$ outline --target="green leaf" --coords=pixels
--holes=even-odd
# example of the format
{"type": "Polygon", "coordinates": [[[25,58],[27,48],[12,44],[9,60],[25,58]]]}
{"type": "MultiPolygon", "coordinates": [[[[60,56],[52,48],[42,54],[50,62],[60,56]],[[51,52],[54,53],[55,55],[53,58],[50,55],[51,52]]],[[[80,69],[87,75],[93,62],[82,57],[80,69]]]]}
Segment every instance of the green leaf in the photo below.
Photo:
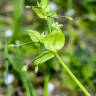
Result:
{"type": "Polygon", "coordinates": [[[32,10],[36,13],[38,17],[42,18],[46,18],[46,16],[43,10],[38,7],[32,7],[32,10]]]}
{"type": "Polygon", "coordinates": [[[56,12],[49,12],[48,16],[55,18],[58,18],[58,14],[57,16],[56,12]]]}
{"type": "Polygon", "coordinates": [[[60,50],[62,48],[63,48],[65,42],[65,38],[64,35],[59,26],[57,26],[57,28],[52,32],[47,35],[45,39],[44,44],[45,48],[49,50],[55,50],[53,49],[60,50]]]}
{"type": "Polygon", "coordinates": [[[36,66],[45,62],[53,58],[54,56],[54,54],[52,52],[48,51],[47,51],[43,53],[38,56],[34,59],[33,60],[34,65],[36,65],[36,66]]]}
{"type": "Polygon", "coordinates": [[[33,42],[39,42],[40,40],[40,33],[36,31],[32,30],[28,30],[28,34],[33,42]]]}
{"type": "Polygon", "coordinates": [[[44,9],[45,11],[46,12],[50,12],[50,5],[46,5],[48,6],[44,9]]]}
{"type": "Polygon", "coordinates": [[[47,7],[48,3],[48,0],[41,0],[40,5],[42,9],[43,7],[43,9],[47,7]]]}

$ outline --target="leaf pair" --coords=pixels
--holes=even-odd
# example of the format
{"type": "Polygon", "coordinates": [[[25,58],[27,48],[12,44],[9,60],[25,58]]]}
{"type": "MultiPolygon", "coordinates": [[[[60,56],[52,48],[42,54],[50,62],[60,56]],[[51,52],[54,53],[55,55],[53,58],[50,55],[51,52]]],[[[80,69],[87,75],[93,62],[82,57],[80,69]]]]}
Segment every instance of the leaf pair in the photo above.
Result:
{"type": "Polygon", "coordinates": [[[35,72],[37,73],[38,72],[38,68],[39,64],[41,64],[53,58],[54,56],[54,54],[52,52],[48,51],[45,52],[41,54],[35,58],[34,57],[33,62],[35,66],[35,72]]]}
{"type": "Polygon", "coordinates": [[[38,6],[33,6],[32,9],[37,15],[39,17],[45,19],[48,17],[57,18],[57,16],[56,12],[52,12],[50,9],[49,5],[48,4],[48,0],[41,0],[40,5],[38,2],[38,6]]]}
{"type": "Polygon", "coordinates": [[[46,36],[43,34],[40,35],[40,33],[36,31],[32,30],[28,30],[28,33],[30,37],[33,42],[37,42],[44,43],[45,48],[51,51],[55,50],[59,50],[63,48],[65,42],[65,38],[63,33],[60,28],[58,24],[55,29],[50,33],[46,36]]]}

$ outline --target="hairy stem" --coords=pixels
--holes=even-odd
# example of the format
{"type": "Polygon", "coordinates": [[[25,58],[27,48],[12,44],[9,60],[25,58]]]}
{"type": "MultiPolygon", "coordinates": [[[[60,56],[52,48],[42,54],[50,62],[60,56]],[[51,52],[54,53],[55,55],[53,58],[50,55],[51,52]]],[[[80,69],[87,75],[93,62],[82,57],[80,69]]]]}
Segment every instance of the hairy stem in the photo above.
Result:
{"type": "Polygon", "coordinates": [[[54,54],[59,62],[63,68],[65,71],[66,69],[66,71],[70,76],[76,83],[81,89],[85,94],[87,96],[92,96],[90,94],[86,89],[75,76],[71,71],[62,60],[58,54],[57,51],[54,51],[54,54]]]}

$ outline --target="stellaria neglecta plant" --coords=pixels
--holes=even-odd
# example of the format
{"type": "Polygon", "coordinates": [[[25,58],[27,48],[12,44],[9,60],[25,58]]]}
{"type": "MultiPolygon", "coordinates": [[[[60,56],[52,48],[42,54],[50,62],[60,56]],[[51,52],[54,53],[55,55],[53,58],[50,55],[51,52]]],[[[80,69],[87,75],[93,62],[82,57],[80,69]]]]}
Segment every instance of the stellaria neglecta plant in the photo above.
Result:
{"type": "MultiPolygon", "coordinates": [[[[39,32],[32,30],[28,30],[28,33],[32,41],[35,42],[43,43],[45,47],[47,50],[47,51],[41,54],[35,58],[33,60],[36,70],[34,71],[38,71],[38,67],[40,63],[41,64],[54,57],[56,57],[59,62],[63,68],[75,82],[81,89],[85,94],[87,96],[91,96],[90,94],[80,82],[71,71],[62,60],[59,55],[58,52],[58,50],[62,49],[64,47],[65,39],[64,33],[62,32],[61,27],[62,25],[57,23],[57,22],[54,21],[54,19],[59,17],[56,13],[56,12],[51,11],[50,6],[48,4],[48,0],[41,0],[41,2],[36,4],[38,5],[36,6],[32,6],[32,10],[36,13],[38,17],[43,19],[47,21],[48,27],[48,34],[46,35],[42,34],[44,33],[40,34],[39,32]]],[[[70,20],[72,20],[72,18],[70,17],[62,16],[70,20]]]]}
{"type": "MultiPolygon", "coordinates": [[[[75,76],[63,61],[59,55],[58,52],[58,50],[62,49],[64,46],[65,41],[65,37],[63,31],[61,30],[62,24],[60,24],[54,21],[54,19],[59,17],[56,13],[56,12],[51,11],[50,6],[48,4],[48,0],[41,0],[41,2],[36,4],[38,5],[36,6],[32,6],[32,10],[36,13],[39,18],[43,19],[47,22],[48,26],[48,33],[46,36],[42,31],[41,35],[38,31],[34,30],[28,30],[28,36],[29,34],[31,41],[32,39],[32,42],[41,44],[42,43],[46,49],[47,51],[44,52],[40,54],[40,55],[33,59],[33,61],[35,68],[35,72],[37,72],[40,64],[41,64],[55,57],[56,57],[57,61],[58,60],[62,67],[69,75],[80,88],[85,94],[87,96],[91,96],[89,92],[86,89],[75,76]]],[[[71,20],[73,19],[71,17],[61,16],[66,18],[68,19],[71,20]]],[[[27,67],[25,67],[23,68],[25,71],[27,67]]],[[[16,46],[14,45],[13,45],[11,46],[16,46]]]]}

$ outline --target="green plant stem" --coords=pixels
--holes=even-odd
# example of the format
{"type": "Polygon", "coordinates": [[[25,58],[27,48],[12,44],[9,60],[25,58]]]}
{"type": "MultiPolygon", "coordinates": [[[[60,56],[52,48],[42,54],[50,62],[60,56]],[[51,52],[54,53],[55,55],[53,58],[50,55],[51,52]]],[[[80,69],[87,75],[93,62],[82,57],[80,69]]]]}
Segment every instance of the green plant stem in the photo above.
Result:
{"type": "Polygon", "coordinates": [[[48,29],[49,34],[51,31],[50,19],[48,19],[47,21],[48,29]]]}
{"type": "Polygon", "coordinates": [[[52,30],[52,24],[54,21],[54,19],[50,17],[49,16],[46,20],[47,22],[48,28],[48,32],[49,34],[52,30]]]}
{"type": "Polygon", "coordinates": [[[65,71],[66,69],[66,71],[70,76],[76,83],[81,89],[85,94],[87,96],[92,96],[90,94],[80,82],[74,75],[71,71],[62,60],[58,54],[57,51],[54,51],[54,54],[59,62],[62,66],[65,71]]]}
{"type": "Polygon", "coordinates": [[[45,78],[44,88],[44,92],[43,96],[48,96],[48,86],[49,78],[49,74],[47,74],[45,78]]]}

